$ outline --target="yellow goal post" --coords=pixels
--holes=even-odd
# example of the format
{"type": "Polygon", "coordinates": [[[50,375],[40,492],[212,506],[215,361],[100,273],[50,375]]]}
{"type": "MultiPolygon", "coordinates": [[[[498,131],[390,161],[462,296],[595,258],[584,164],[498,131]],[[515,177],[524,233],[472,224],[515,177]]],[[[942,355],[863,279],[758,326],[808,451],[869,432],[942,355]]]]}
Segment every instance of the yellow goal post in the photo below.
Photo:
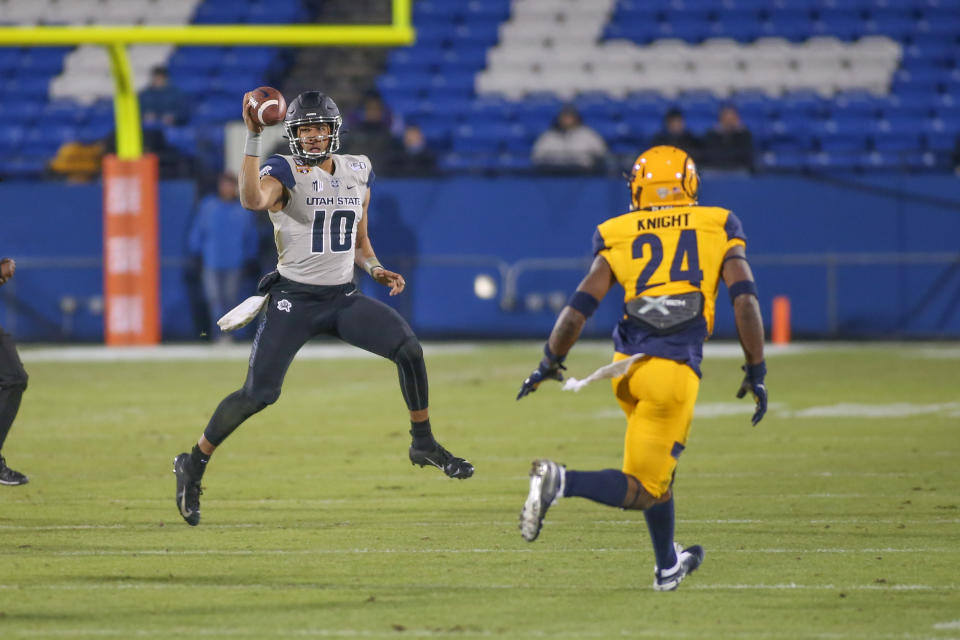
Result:
{"type": "Polygon", "coordinates": [[[28,46],[101,45],[107,47],[115,89],[114,96],[117,154],[120,159],[138,159],[142,154],[142,138],[139,105],[132,71],[126,47],[132,44],[166,44],[200,46],[244,45],[249,46],[397,46],[413,44],[415,36],[411,18],[412,0],[392,0],[392,21],[388,25],[203,25],[105,26],[86,25],[70,26],[0,26],[0,46],[28,46]]]}

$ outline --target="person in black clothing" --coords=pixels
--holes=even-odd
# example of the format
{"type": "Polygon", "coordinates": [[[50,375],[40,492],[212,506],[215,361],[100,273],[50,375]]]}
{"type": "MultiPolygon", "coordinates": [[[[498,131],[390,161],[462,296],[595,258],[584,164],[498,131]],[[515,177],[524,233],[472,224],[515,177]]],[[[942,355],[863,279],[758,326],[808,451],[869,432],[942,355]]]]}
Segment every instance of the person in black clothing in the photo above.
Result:
{"type": "Polygon", "coordinates": [[[435,174],[436,160],[434,154],[427,146],[426,139],[421,128],[415,124],[409,124],[405,128],[398,148],[384,175],[405,176],[409,177],[428,176],[435,174]]]}
{"type": "MultiPolygon", "coordinates": [[[[0,327],[0,451],[18,412],[23,391],[27,388],[28,376],[19,358],[12,336],[0,327]]],[[[12,486],[26,484],[28,480],[27,476],[8,467],[4,458],[0,454],[0,484],[12,486]]],[[[16,262],[9,258],[3,258],[0,262],[0,286],[14,276],[16,262]]]]}
{"type": "Polygon", "coordinates": [[[722,170],[750,170],[753,166],[753,146],[751,133],[742,122],[736,108],[731,105],[725,105],[719,112],[717,122],[714,126],[705,136],[703,142],[702,161],[703,167],[722,170]]]}
{"type": "Polygon", "coordinates": [[[676,106],[667,111],[664,117],[662,130],[658,132],[651,142],[651,146],[658,146],[663,145],[677,147],[688,153],[698,164],[700,159],[701,144],[699,139],[687,129],[683,112],[676,106]]]}

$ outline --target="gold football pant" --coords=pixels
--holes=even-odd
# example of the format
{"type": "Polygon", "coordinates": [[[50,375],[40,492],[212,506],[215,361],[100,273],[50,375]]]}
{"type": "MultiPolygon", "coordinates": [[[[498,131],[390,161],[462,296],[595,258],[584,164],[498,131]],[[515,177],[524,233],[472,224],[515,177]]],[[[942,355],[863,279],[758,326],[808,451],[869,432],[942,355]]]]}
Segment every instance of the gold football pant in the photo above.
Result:
{"type": "MultiPolygon", "coordinates": [[[[636,477],[651,495],[658,498],[664,495],[670,487],[679,456],[686,444],[700,383],[700,379],[688,365],[672,360],[648,356],[635,362],[625,375],[612,379],[612,387],[627,420],[622,472],[636,477]]],[[[614,362],[629,357],[615,352],[614,362]]]]}

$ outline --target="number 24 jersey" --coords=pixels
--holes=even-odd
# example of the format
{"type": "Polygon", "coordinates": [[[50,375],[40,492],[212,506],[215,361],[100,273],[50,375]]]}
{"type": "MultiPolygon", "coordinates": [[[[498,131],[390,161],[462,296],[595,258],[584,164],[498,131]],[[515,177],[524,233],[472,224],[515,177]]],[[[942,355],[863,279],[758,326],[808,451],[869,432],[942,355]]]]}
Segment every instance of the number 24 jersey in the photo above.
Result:
{"type": "Polygon", "coordinates": [[[704,297],[703,316],[688,327],[674,333],[659,335],[633,322],[625,314],[615,328],[613,334],[615,350],[626,355],[642,353],[687,363],[699,375],[703,343],[713,331],[716,298],[723,258],[731,247],[746,245],[746,238],[739,220],[731,211],[717,207],[687,205],[646,210],[637,210],[609,219],[598,226],[593,239],[594,254],[604,257],[625,292],[624,303],[641,296],[652,298],[700,291],[704,297]]]}

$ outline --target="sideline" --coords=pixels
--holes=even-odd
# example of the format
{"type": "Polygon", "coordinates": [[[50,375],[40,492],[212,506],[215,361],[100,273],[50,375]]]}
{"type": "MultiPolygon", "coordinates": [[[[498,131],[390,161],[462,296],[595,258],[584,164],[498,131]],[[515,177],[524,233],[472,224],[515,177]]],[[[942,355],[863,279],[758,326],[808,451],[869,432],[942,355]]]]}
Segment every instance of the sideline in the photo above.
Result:
{"type": "MultiPolygon", "coordinates": [[[[25,362],[136,362],[159,361],[245,361],[249,358],[250,342],[228,345],[192,344],[177,344],[141,347],[107,347],[103,345],[58,345],[18,346],[21,357],[25,362]]],[[[766,345],[766,356],[773,357],[822,352],[885,350],[918,357],[960,360],[960,347],[949,347],[939,343],[839,342],[800,342],[787,345],[766,345]]],[[[489,348],[512,348],[529,351],[534,361],[541,350],[543,341],[448,342],[423,342],[426,355],[460,355],[471,354],[489,348]]],[[[343,344],[319,343],[305,345],[296,356],[299,360],[369,359],[378,357],[352,346],[343,344]]],[[[705,344],[705,359],[741,359],[743,352],[736,341],[718,341],[705,344]]],[[[580,353],[612,353],[610,340],[585,340],[577,344],[576,349],[580,353]]]]}

